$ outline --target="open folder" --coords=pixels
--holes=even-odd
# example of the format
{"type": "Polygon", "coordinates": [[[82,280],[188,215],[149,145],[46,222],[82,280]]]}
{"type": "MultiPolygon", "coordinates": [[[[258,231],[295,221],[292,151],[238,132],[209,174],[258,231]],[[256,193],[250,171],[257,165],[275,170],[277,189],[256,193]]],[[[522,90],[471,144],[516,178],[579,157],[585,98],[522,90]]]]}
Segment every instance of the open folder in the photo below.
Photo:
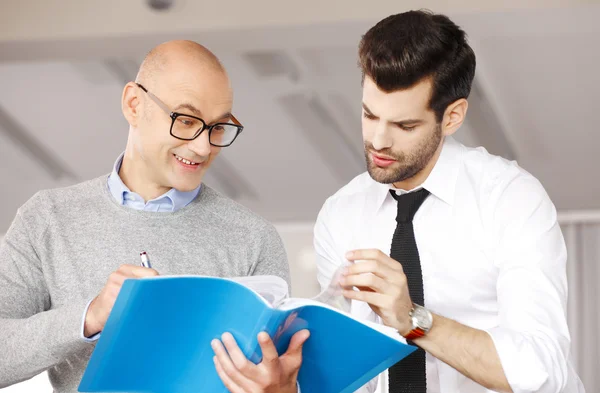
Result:
{"type": "Polygon", "coordinates": [[[308,299],[287,298],[288,289],[285,281],[275,276],[254,276],[231,279],[199,276],[160,276],[151,278],[131,279],[125,281],[79,385],[79,392],[131,392],[176,393],[198,392],[215,393],[228,392],[215,371],[211,341],[228,331],[233,335],[244,354],[255,363],[261,362],[261,352],[256,336],[261,331],[266,331],[273,339],[279,353],[284,354],[293,333],[305,328],[312,333],[303,348],[303,361],[298,378],[302,393],[346,393],[353,392],[383,371],[413,352],[417,348],[403,343],[396,332],[391,328],[371,322],[358,320],[346,313],[328,305],[308,299]]]}

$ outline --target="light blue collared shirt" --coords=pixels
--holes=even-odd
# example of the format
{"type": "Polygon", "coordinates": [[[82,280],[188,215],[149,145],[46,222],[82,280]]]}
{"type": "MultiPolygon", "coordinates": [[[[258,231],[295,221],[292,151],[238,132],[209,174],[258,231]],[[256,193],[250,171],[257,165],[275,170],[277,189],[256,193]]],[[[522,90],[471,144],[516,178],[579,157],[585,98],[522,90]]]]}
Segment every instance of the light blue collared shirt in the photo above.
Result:
{"type": "Polygon", "coordinates": [[[201,189],[201,185],[191,191],[185,192],[179,191],[173,188],[164,194],[147,202],[138,194],[130,190],[123,182],[119,175],[119,171],[123,162],[124,153],[122,153],[116,161],[113,170],[108,179],[108,187],[115,200],[121,205],[138,210],[157,212],[174,212],[186,206],[195,199],[201,189]]]}
{"type": "MultiPolygon", "coordinates": [[[[186,206],[194,200],[201,189],[201,185],[192,191],[186,192],[179,191],[173,188],[164,194],[147,202],[138,194],[130,190],[123,182],[119,175],[119,171],[121,167],[124,154],[123,152],[115,162],[113,170],[108,179],[107,184],[110,192],[119,204],[136,210],[140,210],[156,212],[174,212],[186,206]]],[[[91,299],[84,311],[81,327],[81,338],[89,342],[95,341],[99,338],[100,333],[90,337],[85,337],[84,330],[85,319],[91,299]]]]}

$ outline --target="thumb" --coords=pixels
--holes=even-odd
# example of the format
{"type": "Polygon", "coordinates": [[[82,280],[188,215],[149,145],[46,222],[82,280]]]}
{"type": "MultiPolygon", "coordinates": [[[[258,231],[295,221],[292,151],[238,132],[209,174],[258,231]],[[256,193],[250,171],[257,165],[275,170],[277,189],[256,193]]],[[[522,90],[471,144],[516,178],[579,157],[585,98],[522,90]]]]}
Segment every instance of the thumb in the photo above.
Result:
{"type": "Polygon", "coordinates": [[[295,355],[300,354],[301,356],[302,350],[303,345],[309,337],[310,333],[306,328],[297,332],[293,335],[287,350],[286,353],[288,355],[295,355]]]}
{"type": "Polygon", "coordinates": [[[280,358],[283,367],[286,373],[290,373],[293,375],[297,375],[302,363],[302,349],[303,345],[310,336],[310,332],[306,328],[295,333],[290,341],[290,343],[287,350],[280,358]]]}

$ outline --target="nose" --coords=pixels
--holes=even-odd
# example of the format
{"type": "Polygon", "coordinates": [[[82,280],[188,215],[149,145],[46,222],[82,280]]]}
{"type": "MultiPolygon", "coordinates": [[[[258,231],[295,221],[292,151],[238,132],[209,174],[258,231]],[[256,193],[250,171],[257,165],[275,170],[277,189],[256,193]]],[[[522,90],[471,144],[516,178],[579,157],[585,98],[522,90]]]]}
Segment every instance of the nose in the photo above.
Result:
{"type": "Polygon", "coordinates": [[[381,150],[386,148],[390,148],[392,145],[392,138],[388,129],[387,122],[379,121],[375,128],[372,138],[371,142],[375,150],[381,150]]]}
{"type": "Polygon", "coordinates": [[[211,150],[211,146],[209,142],[209,134],[208,130],[204,130],[195,140],[189,141],[187,146],[190,151],[199,156],[205,159],[210,155],[211,150]]]}

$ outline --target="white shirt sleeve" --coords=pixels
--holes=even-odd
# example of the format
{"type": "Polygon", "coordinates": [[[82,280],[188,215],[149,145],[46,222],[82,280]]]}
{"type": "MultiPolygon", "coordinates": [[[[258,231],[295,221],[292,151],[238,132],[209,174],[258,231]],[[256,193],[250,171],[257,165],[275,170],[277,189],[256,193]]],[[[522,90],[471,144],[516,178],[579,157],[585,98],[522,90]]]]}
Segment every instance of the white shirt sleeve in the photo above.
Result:
{"type": "Polygon", "coordinates": [[[85,337],[85,318],[90,305],[93,299],[87,303],[87,304],[84,310],[80,329],[80,338],[85,341],[88,342],[93,342],[98,340],[100,336],[100,332],[90,337],[85,337]]]}
{"type": "MultiPolygon", "coordinates": [[[[319,213],[314,229],[314,245],[316,254],[317,278],[322,291],[328,286],[336,270],[344,261],[343,257],[348,250],[343,250],[338,237],[344,235],[340,230],[340,216],[333,211],[331,200],[327,200],[319,213]]],[[[362,387],[358,389],[355,393],[371,393],[375,392],[377,385],[378,377],[370,381],[362,387]]]]}
{"type": "Polygon", "coordinates": [[[336,230],[335,223],[331,218],[331,210],[332,208],[330,200],[327,200],[320,211],[315,224],[314,231],[314,246],[316,254],[317,278],[322,291],[328,286],[336,270],[343,262],[340,252],[336,246],[334,235],[336,230]]]}
{"type": "Polygon", "coordinates": [[[566,317],[567,286],[566,273],[566,248],[558,222],[555,208],[541,184],[533,177],[521,176],[512,181],[502,192],[495,204],[494,215],[496,244],[495,263],[499,272],[497,287],[499,325],[487,331],[494,343],[507,379],[514,393],[555,393],[562,392],[568,380],[568,355],[570,340],[566,317]]]}

